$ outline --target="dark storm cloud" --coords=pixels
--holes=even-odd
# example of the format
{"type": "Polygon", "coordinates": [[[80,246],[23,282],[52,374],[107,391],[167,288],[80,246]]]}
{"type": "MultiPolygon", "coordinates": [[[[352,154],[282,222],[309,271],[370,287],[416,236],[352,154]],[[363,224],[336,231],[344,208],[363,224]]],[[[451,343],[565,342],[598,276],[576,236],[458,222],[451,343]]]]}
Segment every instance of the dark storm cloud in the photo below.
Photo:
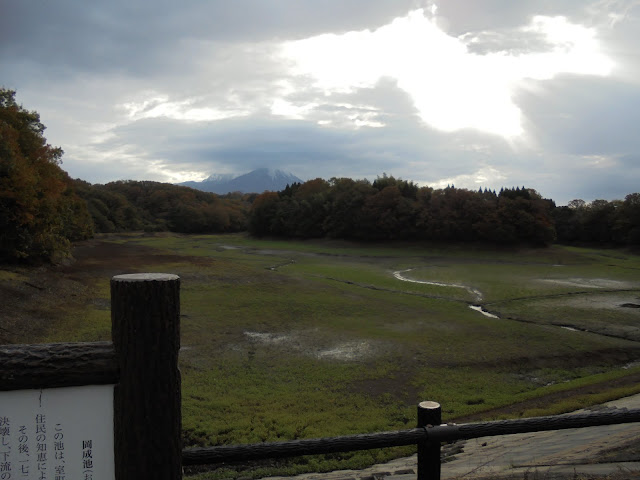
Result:
{"type": "MultiPolygon", "coordinates": [[[[209,174],[231,171],[243,173],[253,168],[265,166],[291,171],[302,178],[342,176],[373,177],[386,171],[409,178],[415,171],[406,169],[405,162],[436,157],[425,153],[425,145],[431,148],[439,143],[439,133],[424,130],[407,95],[390,80],[383,80],[373,87],[358,89],[353,92],[333,95],[331,104],[322,103],[323,93],[312,90],[299,100],[317,102],[317,107],[303,120],[294,120],[272,115],[268,111],[256,112],[250,115],[214,121],[186,122],[178,119],[163,117],[138,119],[109,129],[106,139],[93,142],[91,148],[100,155],[116,151],[128,156],[131,163],[146,162],[161,165],[163,170],[182,171],[199,171],[209,174]],[[384,121],[385,128],[355,128],[352,121],[344,122],[345,115],[366,121],[384,121]],[[318,121],[331,121],[331,125],[320,125],[318,121]]],[[[76,165],[77,160],[70,153],[65,163],[76,165]]],[[[152,102],[144,108],[147,112],[159,102],[152,102]]],[[[288,99],[295,102],[297,95],[293,93],[288,99]]],[[[101,175],[106,171],[102,168],[96,168],[101,175]]],[[[434,173],[441,169],[431,168],[429,172],[434,173]]],[[[107,178],[114,180],[113,173],[107,178]]],[[[162,177],[155,171],[156,178],[162,177]]]]}
{"type": "Polygon", "coordinates": [[[81,2],[69,0],[50,2],[26,0],[17,2],[3,1],[0,19],[0,59],[32,62],[60,72],[78,71],[101,72],[123,71],[135,75],[147,75],[167,68],[184,69],[193,59],[189,57],[189,51],[197,42],[227,43],[293,39],[330,31],[344,31],[384,24],[409,10],[413,2],[392,0],[357,0],[353,1],[333,0],[324,1],[320,9],[315,3],[286,0],[277,0],[266,2],[256,0],[208,1],[187,0],[179,2],[167,1],[116,0],[107,2],[81,2]]]}
{"type": "Polygon", "coordinates": [[[608,78],[564,76],[553,80],[536,82],[536,86],[520,94],[518,100],[532,125],[534,134],[545,149],[556,152],[583,155],[617,155],[640,151],[640,137],[633,126],[640,124],[640,90],[638,86],[608,78]]]}
{"type": "Polygon", "coordinates": [[[640,178],[640,154],[629,154],[618,159],[619,168],[602,168],[596,176],[593,171],[577,171],[578,189],[576,189],[577,197],[588,200],[599,199],[618,199],[622,200],[626,194],[637,192],[640,190],[638,183],[638,178],[640,178]]]}
{"type": "MultiPolygon", "coordinates": [[[[138,161],[154,162],[157,169],[177,171],[200,171],[206,174],[233,172],[245,172],[258,167],[268,166],[292,172],[303,179],[341,177],[366,178],[373,179],[384,172],[407,179],[430,183],[444,177],[461,175],[482,164],[492,164],[500,168],[510,164],[508,143],[496,137],[490,137],[473,131],[459,132],[450,136],[448,142],[442,142],[442,133],[425,127],[415,115],[406,115],[401,100],[397,102],[395,114],[384,113],[379,117],[386,122],[385,128],[360,128],[318,125],[313,119],[294,120],[266,115],[207,122],[187,123],[173,119],[162,118],[144,119],[114,128],[109,139],[94,145],[95,149],[102,152],[123,151],[138,161]],[[461,145],[475,145],[479,148],[461,148],[461,145]]],[[[347,104],[359,104],[366,100],[375,104],[375,99],[394,87],[390,85],[381,85],[377,88],[364,89],[339,98],[347,104]]],[[[327,119],[326,107],[316,114],[327,119]]],[[[365,109],[342,107],[357,112],[365,109]]],[[[403,96],[400,91],[395,93],[402,100],[403,96]]],[[[412,109],[406,101],[405,109],[412,109]]]]}
{"type": "MultiPolygon", "coordinates": [[[[512,98],[523,114],[528,143],[470,130],[440,132],[421,120],[413,98],[389,76],[367,85],[328,92],[316,85],[313,75],[296,75],[279,53],[279,42],[366,29],[373,31],[412,10],[425,6],[427,18],[434,2],[410,0],[328,0],[321,3],[292,0],[149,2],[122,0],[107,2],[0,0],[0,84],[18,90],[18,100],[41,113],[50,143],[65,148],[64,167],[72,176],[102,183],[117,179],[186,180],[185,175],[244,172],[259,166],[285,169],[304,179],[339,176],[372,179],[384,172],[426,184],[454,183],[459,188],[530,186],[562,204],[574,198],[618,198],[638,189],[640,144],[637,137],[640,66],[637,41],[640,27],[640,7],[626,1],[540,0],[443,0],[437,3],[437,21],[450,35],[463,41],[476,60],[499,51],[512,56],[549,52],[552,43],[542,31],[527,29],[535,15],[564,16],[570,22],[593,28],[602,49],[616,64],[611,77],[564,76],[528,81],[512,98]],[[288,107],[291,113],[299,119],[284,118],[288,107]],[[283,101],[280,113],[273,105],[283,101]]],[[[427,71],[438,66],[418,57],[427,71]]]]}
{"type": "Polygon", "coordinates": [[[131,154],[149,159],[162,159],[161,163],[168,168],[198,170],[210,173],[219,173],[228,170],[243,172],[259,167],[267,166],[294,172],[298,176],[306,178],[341,176],[340,172],[363,176],[372,170],[380,173],[393,164],[393,159],[386,155],[370,155],[371,145],[368,132],[325,128],[308,121],[253,117],[249,119],[237,119],[214,122],[204,122],[186,127],[183,122],[167,119],[144,119],[115,129],[113,138],[95,146],[100,150],[111,151],[140,143],[148,146],[142,151],[131,151],[131,154]],[[363,161],[367,168],[362,168],[363,161]]]}
{"type": "Polygon", "coordinates": [[[534,15],[565,16],[572,20],[581,20],[590,15],[588,11],[589,5],[602,3],[598,1],[570,0],[559,1],[555,0],[486,0],[480,1],[458,0],[448,0],[434,3],[438,6],[437,13],[439,23],[450,35],[459,36],[472,32],[491,31],[505,31],[529,24],[531,19],[534,15]]]}
{"type": "Polygon", "coordinates": [[[640,155],[634,154],[615,159],[615,166],[599,166],[593,162],[592,158],[579,157],[565,158],[558,164],[557,168],[540,179],[536,184],[544,186],[543,195],[552,199],[559,205],[565,205],[573,199],[582,199],[588,202],[598,199],[613,200],[623,200],[626,195],[638,191],[638,178],[640,178],[640,155]]]}

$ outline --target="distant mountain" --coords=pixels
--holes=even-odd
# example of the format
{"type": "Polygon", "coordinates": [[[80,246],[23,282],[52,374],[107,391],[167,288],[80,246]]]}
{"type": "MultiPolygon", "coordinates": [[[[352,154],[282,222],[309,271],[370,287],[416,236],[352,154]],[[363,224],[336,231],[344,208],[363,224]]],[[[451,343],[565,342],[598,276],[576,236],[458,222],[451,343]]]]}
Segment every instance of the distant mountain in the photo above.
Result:
{"type": "Polygon", "coordinates": [[[199,182],[197,181],[189,181],[180,183],[177,185],[185,186],[204,191],[218,193],[213,190],[210,190],[209,187],[217,185],[222,185],[234,179],[237,176],[233,174],[213,174],[204,180],[199,182]]]}
{"type": "Polygon", "coordinates": [[[303,183],[303,181],[292,174],[284,172],[280,170],[273,170],[266,168],[260,168],[243,175],[237,176],[226,174],[215,174],[200,182],[190,181],[181,183],[178,185],[186,186],[203,191],[224,194],[238,191],[244,193],[261,193],[265,191],[279,191],[296,182],[303,183]]]}

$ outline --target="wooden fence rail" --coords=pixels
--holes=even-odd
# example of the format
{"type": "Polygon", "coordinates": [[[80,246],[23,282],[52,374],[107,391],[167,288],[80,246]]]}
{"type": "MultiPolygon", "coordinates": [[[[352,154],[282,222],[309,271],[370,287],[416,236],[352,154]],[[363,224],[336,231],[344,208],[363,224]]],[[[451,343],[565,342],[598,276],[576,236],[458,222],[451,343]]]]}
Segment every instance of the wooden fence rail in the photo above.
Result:
{"type": "Polygon", "coordinates": [[[439,452],[440,442],[522,433],[640,422],[640,409],[627,410],[620,409],[607,412],[588,414],[573,414],[475,423],[426,426],[405,430],[283,442],[184,449],[182,457],[183,466],[187,466],[288,457],[307,455],[333,453],[411,445],[424,445],[418,451],[418,479],[434,480],[440,478],[440,462],[439,455],[436,460],[426,449],[435,446],[439,452]],[[426,457],[429,461],[421,463],[421,457],[426,457]]]}
{"type": "Polygon", "coordinates": [[[0,391],[78,386],[91,384],[96,385],[115,384],[118,380],[118,367],[115,349],[111,342],[94,342],[92,343],[61,343],[25,345],[21,344],[7,345],[0,345],[0,391]]]}
{"type": "MultiPolygon", "coordinates": [[[[0,391],[31,390],[93,385],[113,385],[113,447],[115,480],[179,480],[182,476],[181,402],[180,374],[178,368],[180,302],[179,297],[180,279],[175,274],[151,274],[116,275],[111,281],[112,342],[39,344],[31,345],[0,345],[0,391]]],[[[7,446],[0,454],[4,468],[18,468],[20,457],[7,446]]],[[[49,464],[42,462],[36,466],[51,473],[38,478],[53,478],[54,455],[48,457],[49,464]]],[[[0,416],[7,420],[11,417],[0,400],[0,416]]],[[[9,432],[18,431],[12,427],[3,429],[3,448],[9,432]]],[[[82,478],[98,478],[98,473],[92,472],[82,478]]],[[[9,471],[2,470],[1,478],[8,478],[9,471]]],[[[36,478],[34,462],[30,478],[36,478]]]]}
{"type": "Polygon", "coordinates": [[[406,430],[345,436],[298,440],[273,443],[266,443],[198,448],[183,449],[182,460],[184,466],[203,465],[227,462],[250,461],[271,458],[280,458],[297,456],[343,452],[400,446],[413,445],[427,438],[424,427],[406,430]]]}

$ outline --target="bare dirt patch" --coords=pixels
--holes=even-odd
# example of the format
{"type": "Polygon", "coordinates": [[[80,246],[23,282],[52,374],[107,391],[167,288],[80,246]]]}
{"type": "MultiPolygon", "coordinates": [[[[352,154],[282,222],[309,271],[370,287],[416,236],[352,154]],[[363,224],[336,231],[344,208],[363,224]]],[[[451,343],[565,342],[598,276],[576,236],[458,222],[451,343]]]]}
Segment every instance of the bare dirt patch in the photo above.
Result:
{"type": "Polygon", "coordinates": [[[27,266],[23,265],[1,265],[0,270],[6,273],[0,277],[0,343],[32,343],[45,336],[50,329],[72,309],[82,309],[89,305],[105,309],[110,308],[109,302],[97,295],[97,283],[107,281],[114,275],[139,272],[144,268],[159,262],[169,262],[174,261],[200,263],[210,262],[208,258],[198,257],[190,258],[161,254],[155,249],[130,243],[121,244],[93,239],[75,245],[72,253],[73,257],[58,265],[27,266]]]}
{"type": "Polygon", "coordinates": [[[366,340],[352,341],[335,341],[319,339],[318,331],[296,331],[285,334],[275,333],[246,331],[244,334],[250,342],[295,351],[301,354],[324,360],[353,361],[366,361],[380,354],[381,347],[378,343],[366,340]]]}
{"type": "Polygon", "coordinates": [[[602,288],[611,290],[616,289],[620,290],[633,288],[633,283],[601,278],[569,278],[567,279],[539,279],[539,281],[556,285],[583,288],[601,289],[602,288]]]}
{"type": "Polygon", "coordinates": [[[10,271],[16,275],[11,278],[7,278],[0,281],[0,343],[32,343],[44,335],[65,313],[70,308],[78,308],[86,302],[90,291],[90,286],[83,279],[58,274],[55,267],[45,266],[35,267],[11,266],[2,268],[3,272],[10,271]]]}
{"type": "MultiPolygon", "coordinates": [[[[598,310],[600,309],[611,310],[616,310],[626,305],[632,305],[628,301],[637,298],[635,294],[622,292],[618,293],[612,293],[593,295],[574,295],[565,297],[555,301],[559,304],[578,308],[582,308],[598,310]]],[[[633,308],[640,308],[640,304],[639,306],[633,308]]]]}

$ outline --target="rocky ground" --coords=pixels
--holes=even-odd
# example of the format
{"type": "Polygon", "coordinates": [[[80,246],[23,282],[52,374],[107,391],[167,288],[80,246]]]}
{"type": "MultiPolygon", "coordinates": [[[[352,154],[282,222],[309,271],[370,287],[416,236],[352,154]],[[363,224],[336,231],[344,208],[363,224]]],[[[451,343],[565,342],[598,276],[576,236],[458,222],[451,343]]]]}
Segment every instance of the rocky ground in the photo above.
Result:
{"type": "MultiPolygon", "coordinates": [[[[458,442],[443,447],[442,479],[463,479],[486,480],[492,479],[565,480],[599,479],[618,480],[640,478],[640,423],[627,424],[490,437],[458,442]]],[[[272,477],[264,480],[402,480],[417,479],[416,455],[358,471],[354,470],[302,475],[294,477],[272,477]]],[[[614,409],[640,409],[640,394],[575,412],[584,413],[614,409]]]]}

